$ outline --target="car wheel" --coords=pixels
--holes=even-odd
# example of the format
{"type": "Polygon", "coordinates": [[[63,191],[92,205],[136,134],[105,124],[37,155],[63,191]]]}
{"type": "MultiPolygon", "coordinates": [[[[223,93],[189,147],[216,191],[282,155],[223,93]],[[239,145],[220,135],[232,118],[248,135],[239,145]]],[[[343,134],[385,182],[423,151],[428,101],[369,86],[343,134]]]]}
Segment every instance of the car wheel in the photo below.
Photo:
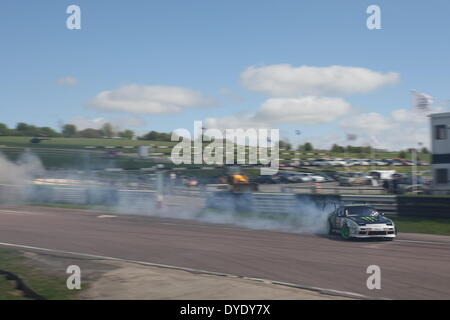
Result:
{"type": "Polygon", "coordinates": [[[343,239],[346,240],[350,239],[350,231],[349,227],[345,224],[344,224],[341,229],[341,230],[340,234],[343,239]]]}

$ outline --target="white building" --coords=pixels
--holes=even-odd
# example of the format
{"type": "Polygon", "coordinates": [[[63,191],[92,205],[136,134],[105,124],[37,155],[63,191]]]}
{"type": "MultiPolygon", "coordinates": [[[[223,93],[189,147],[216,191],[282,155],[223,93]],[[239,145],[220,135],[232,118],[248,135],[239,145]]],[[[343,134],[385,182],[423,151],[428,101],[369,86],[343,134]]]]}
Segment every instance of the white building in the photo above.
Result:
{"type": "Polygon", "coordinates": [[[431,122],[432,144],[432,160],[433,182],[433,189],[437,191],[436,193],[450,193],[450,182],[449,178],[450,168],[450,112],[445,113],[430,114],[431,122]]]}

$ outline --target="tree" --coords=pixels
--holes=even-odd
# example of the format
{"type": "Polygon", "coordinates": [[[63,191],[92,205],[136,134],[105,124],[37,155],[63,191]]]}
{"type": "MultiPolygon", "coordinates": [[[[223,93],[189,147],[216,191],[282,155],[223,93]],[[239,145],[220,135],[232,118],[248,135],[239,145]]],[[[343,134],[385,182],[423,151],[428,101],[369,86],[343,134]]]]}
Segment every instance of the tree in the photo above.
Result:
{"type": "Polygon", "coordinates": [[[140,138],[144,140],[161,141],[171,141],[171,134],[166,133],[162,133],[154,131],[150,131],[150,132],[144,135],[144,136],[140,138]]]}
{"type": "Polygon", "coordinates": [[[38,127],[21,122],[16,125],[16,129],[19,135],[24,136],[35,136],[40,135],[40,131],[38,127]]]}
{"type": "Polygon", "coordinates": [[[49,127],[40,127],[39,129],[38,127],[39,134],[40,136],[51,137],[58,137],[61,135],[53,129],[49,127]]]}
{"type": "Polygon", "coordinates": [[[71,124],[65,124],[62,129],[62,133],[64,137],[72,137],[76,136],[77,130],[75,125],[71,124]]]}
{"type": "Polygon", "coordinates": [[[402,159],[406,158],[406,152],[404,151],[400,151],[398,156],[400,156],[398,157],[402,159]]]}
{"type": "Polygon", "coordinates": [[[26,132],[24,131],[28,130],[29,126],[28,124],[21,122],[19,123],[17,123],[16,128],[17,131],[26,132]]]}
{"type": "Polygon", "coordinates": [[[106,123],[102,126],[102,130],[103,136],[104,136],[108,138],[112,138],[114,135],[114,133],[112,125],[110,123],[106,123]]]}
{"type": "Polygon", "coordinates": [[[341,153],[345,152],[345,148],[336,144],[333,144],[330,150],[332,152],[337,153],[341,153]]]}
{"type": "Polygon", "coordinates": [[[308,142],[306,142],[303,146],[304,151],[309,152],[314,150],[312,144],[308,142]]]}
{"type": "Polygon", "coordinates": [[[101,138],[103,133],[102,130],[98,130],[90,128],[88,128],[78,132],[78,136],[80,137],[87,138],[101,138]]]}
{"type": "Polygon", "coordinates": [[[3,135],[7,135],[7,134],[9,130],[7,126],[8,125],[6,125],[2,123],[0,123],[0,136],[3,135]]]}
{"type": "Polygon", "coordinates": [[[291,144],[282,140],[280,140],[279,143],[279,148],[282,149],[291,150],[292,146],[291,144]]]}
{"type": "Polygon", "coordinates": [[[130,130],[125,130],[123,131],[118,133],[119,137],[121,137],[127,139],[132,139],[134,135],[134,131],[130,130]]]}
{"type": "Polygon", "coordinates": [[[424,146],[421,150],[421,153],[425,154],[429,154],[429,150],[425,147],[424,146]]]}

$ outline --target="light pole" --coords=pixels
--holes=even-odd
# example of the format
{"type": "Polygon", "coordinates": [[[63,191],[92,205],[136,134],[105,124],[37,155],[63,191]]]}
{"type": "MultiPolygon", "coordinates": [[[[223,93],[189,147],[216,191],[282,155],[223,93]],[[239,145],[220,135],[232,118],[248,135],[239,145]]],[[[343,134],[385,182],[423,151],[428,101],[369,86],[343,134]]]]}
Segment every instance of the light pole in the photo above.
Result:
{"type": "MultiPolygon", "coordinates": [[[[414,193],[416,189],[417,181],[418,183],[417,174],[417,163],[418,159],[417,150],[418,149],[414,148],[411,151],[411,157],[413,165],[412,166],[412,192],[414,193]]],[[[424,144],[422,142],[418,142],[418,146],[420,147],[424,144]]]]}
{"type": "Polygon", "coordinates": [[[417,181],[417,163],[416,165],[417,159],[417,151],[415,147],[411,150],[412,155],[411,156],[413,164],[412,167],[412,193],[416,193],[415,192],[417,181]]]}

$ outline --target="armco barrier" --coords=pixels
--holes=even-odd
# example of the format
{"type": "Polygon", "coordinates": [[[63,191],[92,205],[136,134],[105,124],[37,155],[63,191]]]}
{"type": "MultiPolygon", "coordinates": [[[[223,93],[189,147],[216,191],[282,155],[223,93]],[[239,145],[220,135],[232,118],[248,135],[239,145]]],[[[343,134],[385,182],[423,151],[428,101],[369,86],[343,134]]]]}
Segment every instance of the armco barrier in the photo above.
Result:
{"type": "Polygon", "coordinates": [[[0,203],[13,203],[21,199],[23,190],[22,187],[16,185],[4,184],[0,184],[0,203]]]}
{"type": "Polygon", "coordinates": [[[294,194],[278,193],[252,193],[251,200],[253,205],[252,210],[254,212],[262,213],[279,214],[277,213],[285,214],[289,214],[295,212],[298,205],[298,198],[294,194]]]}
{"type": "Polygon", "coordinates": [[[320,210],[332,211],[340,202],[340,197],[331,195],[308,195],[298,194],[276,193],[232,193],[219,191],[211,194],[206,203],[207,207],[228,211],[232,211],[249,212],[267,214],[292,214],[301,213],[301,209],[305,206],[314,206],[320,210]]]}
{"type": "Polygon", "coordinates": [[[45,203],[56,203],[79,204],[86,204],[87,200],[86,189],[82,188],[57,187],[41,185],[34,185],[27,188],[25,200],[34,202],[45,203]]]}
{"type": "MultiPolygon", "coordinates": [[[[210,195],[206,201],[207,206],[223,210],[229,210],[247,212],[255,212],[271,214],[277,214],[296,213],[304,204],[311,204],[322,210],[331,211],[338,205],[342,203],[365,203],[389,214],[397,214],[404,216],[450,218],[450,197],[416,196],[349,195],[307,194],[273,193],[232,193],[219,191],[211,193],[205,192],[210,195]]],[[[8,185],[0,185],[0,201],[4,203],[22,200],[45,203],[63,203],[114,206],[118,206],[123,210],[146,212],[153,209],[156,204],[155,191],[147,190],[122,190],[99,188],[58,187],[46,185],[35,185],[24,188],[8,185]],[[26,198],[21,198],[24,193],[26,198]]],[[[201,196],[196,193],[188,196],[201,196]]]]}
{"type": "Polygon", "coordinates": [[[383,212],[390,214],[396,214],[398,210],[397,207],[397,197],[395,196],[363,195],[341,195],[340,197],[342,202],[346,204],[353,203],[365,203],[383,212]]]}
{"type": "Polygon", "coordinates": [[[35,185],[27,187],[25,199],[27,201],[42,203],[63,203],[70,204],[93,205],[97,205],[112,206],[117,204],[117,190],[112,189],[90,188],[60,187],[41,185],[35,185]]]}
{"type": "Polygon", "coordinates": [[[156,207],[156,201],[155,197],[156,193],[155,191],[143,190],[118,190],[118,206],[120,211],[132,213],[144,213],[149,212],[156,207]]]}

